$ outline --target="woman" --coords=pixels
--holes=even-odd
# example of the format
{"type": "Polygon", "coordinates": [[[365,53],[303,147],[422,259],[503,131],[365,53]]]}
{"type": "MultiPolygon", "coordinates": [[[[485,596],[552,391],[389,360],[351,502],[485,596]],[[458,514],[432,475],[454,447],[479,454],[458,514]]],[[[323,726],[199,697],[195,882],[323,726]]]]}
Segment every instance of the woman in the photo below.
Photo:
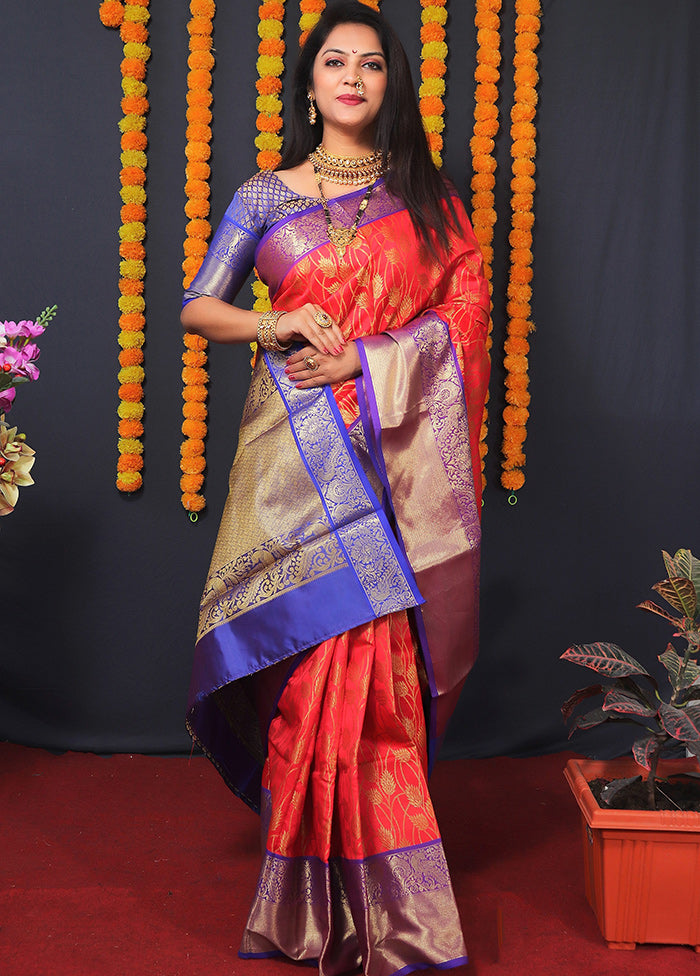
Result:
{"type": "Polygon", "coordinates": [[[263,814],[264,860],[240,955],[286,957],[316,961],[325,976],[362,968],[370,976],[387,976],[437,965],[447,968],[467,961],[461,930],[426,778],[450,710],[476,654],[480,494],[478,436],[488,374],[485,350],[488,293],[475,240],[463,207],[431,163],[404,51],[384,19],[360,2],[345,2],[327,9],[299,55],[287,149],[278,171],[258,173],[238,189],[186,299],[181,319],[186,330],[219,342],[259,342],[226,504],[202,603],[187,725],[235,792],[263,814]],[[272,311],[261,316],[231,305],[254,264],[271,291],[272,311]]]}

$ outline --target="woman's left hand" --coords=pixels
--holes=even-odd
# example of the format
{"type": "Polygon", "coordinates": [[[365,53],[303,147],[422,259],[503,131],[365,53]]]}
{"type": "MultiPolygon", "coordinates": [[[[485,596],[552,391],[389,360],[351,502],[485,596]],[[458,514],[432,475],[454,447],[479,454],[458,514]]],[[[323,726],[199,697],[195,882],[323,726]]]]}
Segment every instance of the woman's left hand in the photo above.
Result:
{"type": "Polygon", "coordinates": [[[292,383],[299,388],[311,388],[340,383],[357,376],[362,372],[359,356],[355,341],[348,341],[340,354],[331,355],[321,352],[313,346],[307,345],[289,357],[285,371],[292,383]]]}

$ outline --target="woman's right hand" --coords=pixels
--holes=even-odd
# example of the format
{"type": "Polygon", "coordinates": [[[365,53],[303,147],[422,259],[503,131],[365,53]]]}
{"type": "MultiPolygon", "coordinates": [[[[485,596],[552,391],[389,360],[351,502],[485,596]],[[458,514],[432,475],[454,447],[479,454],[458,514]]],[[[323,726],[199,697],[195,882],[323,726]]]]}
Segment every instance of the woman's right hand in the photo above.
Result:
{"type": "Polygon", "coordinates": [[[279,319],[276,326],[276,333],[278,341],[282,344],[286,344],[292,341],[303,341],[332,356],[342,353],[346,343],[338,325],[320,306],[314,303],[307,303],[299,308],[285,313],[279,319]],[[322,327],[318,322],[329,318],[331,323],[329,327],[322,327]]]}

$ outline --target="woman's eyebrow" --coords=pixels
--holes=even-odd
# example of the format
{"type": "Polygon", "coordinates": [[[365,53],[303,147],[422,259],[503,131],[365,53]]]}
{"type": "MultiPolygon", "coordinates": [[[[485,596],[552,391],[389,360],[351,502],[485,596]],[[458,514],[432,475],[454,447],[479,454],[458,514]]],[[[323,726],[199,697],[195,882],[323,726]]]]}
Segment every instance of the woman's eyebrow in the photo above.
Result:
{"type": "MultiPolygon", "coordinates": [[[[340,49],[327,49],[323,52],[324,56],[330,53],[336,53],[341,54],[347,56],[348,52],[344,51],[340,49]]],[[[383,52],[375,51],[367,52],[360,55],[362,58],[370,56],[378,56],[384,58],[383,52]]]]}

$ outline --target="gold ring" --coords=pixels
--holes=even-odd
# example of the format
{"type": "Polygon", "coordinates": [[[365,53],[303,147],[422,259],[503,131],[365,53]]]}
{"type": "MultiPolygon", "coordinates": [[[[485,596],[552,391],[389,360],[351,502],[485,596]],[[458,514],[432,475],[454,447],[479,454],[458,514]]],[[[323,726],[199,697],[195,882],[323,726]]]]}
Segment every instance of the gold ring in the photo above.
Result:
{"type": "Polygon", "coordinates": [[[311,356],[306,356],[304,361],[306,366],[312,372],[316,372],[319,368],[319,363],[311,356]]]}
{"type": "Polygon", "coordinates": [[[333,323],[331,318],[328,314],[323,311],[315,313],[314,318],[315,321],[321,328],[326,329],[330,328],[333,323]]]}

